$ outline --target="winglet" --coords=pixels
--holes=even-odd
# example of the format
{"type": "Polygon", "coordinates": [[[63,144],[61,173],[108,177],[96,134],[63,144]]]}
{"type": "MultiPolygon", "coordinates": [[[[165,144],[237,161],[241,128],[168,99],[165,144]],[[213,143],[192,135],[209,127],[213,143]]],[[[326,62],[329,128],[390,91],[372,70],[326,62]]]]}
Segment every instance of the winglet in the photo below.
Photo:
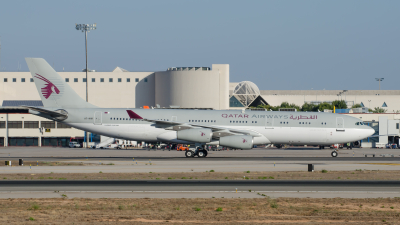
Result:
{"type": "Polygon", "coordinates": [[[144,119],[141,117],[137,114],[131,110],[126,110],[128,114],[131,119],[144,119]]]}

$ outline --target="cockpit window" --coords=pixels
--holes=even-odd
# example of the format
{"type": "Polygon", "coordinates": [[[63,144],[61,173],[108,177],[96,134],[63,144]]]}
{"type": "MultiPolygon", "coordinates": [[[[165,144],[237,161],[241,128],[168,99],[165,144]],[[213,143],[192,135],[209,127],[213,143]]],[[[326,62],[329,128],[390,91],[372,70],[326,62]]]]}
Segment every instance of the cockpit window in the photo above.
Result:
{"type": "Polygon", "coordinates": [[[354,124],[356,125],[366,125],[362,122],[358,122],[356,123],[354,124]]]}

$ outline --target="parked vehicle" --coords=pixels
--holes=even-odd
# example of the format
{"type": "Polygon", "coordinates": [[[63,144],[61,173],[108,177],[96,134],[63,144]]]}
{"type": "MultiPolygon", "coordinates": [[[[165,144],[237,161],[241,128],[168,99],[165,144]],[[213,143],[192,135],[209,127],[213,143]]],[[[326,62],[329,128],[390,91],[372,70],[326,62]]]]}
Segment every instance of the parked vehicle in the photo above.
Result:
{"type": "Polygon", "coordinates": [[[82,146],[77,142],[70,142],[69,144],[69,148],[79,148],[82,146]]]}
{"type": "Polygon", "coordinates": [[[178,144],[177,147],[177,151],[185,151],[189,150],[189,147],[186,146],[182,144],[178,144]]]}

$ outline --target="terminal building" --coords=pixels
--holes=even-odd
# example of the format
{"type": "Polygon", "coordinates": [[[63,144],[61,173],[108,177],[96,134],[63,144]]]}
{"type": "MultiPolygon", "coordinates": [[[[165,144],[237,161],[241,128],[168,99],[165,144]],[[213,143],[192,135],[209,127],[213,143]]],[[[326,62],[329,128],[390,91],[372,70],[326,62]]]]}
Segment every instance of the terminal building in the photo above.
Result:
{"type": "MultiPolygon", "coordinates": [[[[386,110],[385,114],[353,113],[347,114],[364,120],[382,134],[397,134],[390,137],[376,138],[364,141],[365,146],[386,143],[390,140],[398,140],[400,115],[399,90],[357,90],[296,90],[292,91],[284,90],[259,90],[256,84],[248,81],[237,83],[230,83],[228,64],[212,64],[212,67],[174,67],[168,68],[164,71],[148,72],[130,72],[121,68],[117,67],[111,72],[88,72],[88,101],[94,105],[106,108],[139,108],[147,106],[164,108],[186,108],[231,109],[243,109],[254,106],[263,105],[279,105],[283,102],[293,103],[300,106],[306,103],[318,104],[322,102],[331,102],[335,100],[345,100],[349,108],[355,104],[359,104],[367,108],[373,108],[378,107],[386,110]]],[[[0,72],[0,142],[0,146],[67,146],[71,139],[84,140],[84,132],[59,123],[29,114],[27,110],[19,108],[20,105],[37,106],[43,106],[30,72],[0,72]]],[[[58,72],[73,89],[84,99],[86,94],[86,72],[58,72]]],[[[98,142],[99,138],[94,135],[89,135],[90,141],[98,142]]]]}

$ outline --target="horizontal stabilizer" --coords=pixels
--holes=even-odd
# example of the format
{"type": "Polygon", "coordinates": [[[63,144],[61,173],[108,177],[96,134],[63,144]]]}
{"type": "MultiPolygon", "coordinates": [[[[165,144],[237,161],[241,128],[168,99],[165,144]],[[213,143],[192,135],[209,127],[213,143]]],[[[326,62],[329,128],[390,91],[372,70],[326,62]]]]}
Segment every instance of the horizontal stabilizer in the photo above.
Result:
{"type": "Polygon", "coordinates": [[[42,108],[35,107],[29,106],[19,106],[27,109],[35,111],[49,116],[55,118],[53,119],[61,120],[65,120],[68,116],[68,115],[64,110],[57,112],[58,111],[53,111],[42,108]]]}

